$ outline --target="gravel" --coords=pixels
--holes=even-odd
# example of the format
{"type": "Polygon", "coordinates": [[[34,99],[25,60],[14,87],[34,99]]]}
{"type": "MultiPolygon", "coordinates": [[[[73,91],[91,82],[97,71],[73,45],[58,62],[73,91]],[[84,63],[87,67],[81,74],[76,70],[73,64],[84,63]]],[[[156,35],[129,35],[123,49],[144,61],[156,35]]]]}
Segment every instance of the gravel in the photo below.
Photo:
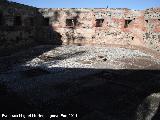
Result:
{"type": "Polygon", "coordinates": [[[92,68],[96,69],[103,68],[108,69],[106,68],[117,69],[123,69],[126,63],[122,62],[117,63],[115,62],[123,59],[127,59],[131,58],[132,59],[141,58],[148,59],[157,63],[159,63],[160,62],[159,60],[154,58],[150,55],[144,53],[138,50],[132,50],[124,48],[116,48],[92,46],[78,46],[70,45],[68,46],[64,46],[58,47],[54,49],[44,53],[41,55],[31,60],[32,61],[27,61],[25,65],[24,63],[24,66],[31,67],[40,67],[49,71],[54,71],[54,72],[59,70],[61,71],[66,68],[92,68]],[[60,69],[56,70],[58,69],[56,68],[62,68],[60,69]]]}
{"type": "MultiPolygon", "coordinates": [[[[109,69],[128,69],[132,67],[141,69],[147,67],[148,63],[155,64],[155,66],[160,68],[160,60],[159,60],[148,54],[142,52],[138,50],[132,50],[124,48],[118,48],[91,46],[77,46],[72,45],[68,46],[62,46],[54,48],[49,51],[42,53],[44,54],[35,55],[35,52],[40,51],[47,51],[45,46],[39,48],[35,48],[31,55],[27,52],[19,54],[13,55],[12,59],[8,57],[6,60],[10,60],[12,65],[9,69],[9,71],[5,71],[0,74],[0,84],[6,85],[9,90],[12,91],[21,96],[23,96],[31,103],[37,106],[42,103],[48,103],[48,101],[52,101],[54,99],[59,98],[63,99],[63,96],[70,94],[70,95],[75,94],[75,91],[81,91],[82,86],[78,87],[80,82],[81,86],[87,84],[83,80],[84,77],[99,75],[103,75],[104,69],[106,70],[107,76],[111,75],[112,78],[115,74],[109,69]],[[17,58],[20,61],[20,59],[24,59],[27,55],[27,57],[31,57],[24,62],[16,62],[17,58]],[[59,89],[59,85],[62,85],[62,88],[66,91],[62,93],[59,89]],[[67,84],[65,83],[69,83],[68,88],[64,89],[62,84],[67,84]],[[143,59],[147,62],[141,61],[136,63],[136,59],[143,59]],[[13,61],[13,60],[15,60],[15,65],[13,61]],[[80,69],[82,68],[88,68],[86,69],[80,69]],[[129,64],[130,66],[125,67],[129,64]]],[[[113,71],[119,74],[123,73],[124,77],[126,73],[131,77],[129,73],[133,71],[113,71]]],[[[94,81],[86,81],[90,84],[94,81]]],[[[96,81],[100,81],[96,77],[96,81]]],[[[144,73],[140,78],[143,78],[144,73]]],[[[135,76],[135,71],[133,73],[135,76]]]]}

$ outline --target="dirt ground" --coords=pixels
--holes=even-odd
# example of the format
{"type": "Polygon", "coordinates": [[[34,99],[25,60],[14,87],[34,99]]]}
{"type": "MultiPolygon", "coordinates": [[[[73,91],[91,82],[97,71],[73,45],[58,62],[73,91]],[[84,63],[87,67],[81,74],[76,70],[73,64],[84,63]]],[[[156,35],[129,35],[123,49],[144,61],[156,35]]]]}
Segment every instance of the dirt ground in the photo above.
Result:
{"type": "MultiPolygon", "coordinates": [[[[60,68],[62,67],[56,68],[57,71],[52,71],[53,68],[48,69],[41,67],[24,67],[23,65],[29,61],[33,61],[33,59],[39,57],[45,53],[56,48],[52,46],[43,46],[34,48],[27,51],[23,51],[15,54],[11,56],[7,56],[0,59],[1,63],[0,84],[0,104],[1,108],[0,109],[1,113],[18,114],[22,113],[26,114],[31,113],[39,113],[44,114],[44,116],[47,120],[51,114],[57,114],[62,119],[66,119],[61,116],[62,113],[67,115],[68,119],[89,120],[156,120],[160,120],[160,69],[160,65],[157,58],[153,59],[155,57],[142,57],[119,59],[115,59],[111,62],[103,57],[98,58],[101,62],[98,61],[99,65],[98,68],[60,68]],[[114,66],[120,66],[118,65],[123,64],[123,69],[118,69],[114,66]],[[68,114],[75,114],[72,117],[68,114]],[[109,68],[105,68],[107,63],[109,68]],[[115,67],[116,69],[111,69],[111,67],[115,67]],[[75,117],[77,113],[78,117],[75,117]]],[[[54,63],[54,59],[61,59],[59,60],[68,59],[66,54],[63,56],[51,58],[46,60],[54,63]]],[[[91,64],[87,60],[82,63],[84,64],[91,64]]],[[[149,55],[155,52],[148,52],[149,55]]],[[[74,58],[74,54],[70,54],[74,58]]],[[[78,54],[79,56],[82,54],[78,54]]]]}

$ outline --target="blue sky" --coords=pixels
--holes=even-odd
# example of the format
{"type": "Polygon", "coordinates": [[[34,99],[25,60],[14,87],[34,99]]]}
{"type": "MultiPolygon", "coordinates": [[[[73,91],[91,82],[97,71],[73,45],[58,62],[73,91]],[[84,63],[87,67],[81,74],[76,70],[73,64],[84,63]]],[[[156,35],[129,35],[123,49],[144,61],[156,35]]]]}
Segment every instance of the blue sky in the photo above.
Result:
{"type": "Polygon", "coordinates": [[[34,6],[40,8],[103,8],[107,7],[108,4],[109,8],[122,8],[139,9],[144,9],[154,7],[160,7],[160,0],[9,0],[12,1],[25,4],[28,5],[34,6]]]}

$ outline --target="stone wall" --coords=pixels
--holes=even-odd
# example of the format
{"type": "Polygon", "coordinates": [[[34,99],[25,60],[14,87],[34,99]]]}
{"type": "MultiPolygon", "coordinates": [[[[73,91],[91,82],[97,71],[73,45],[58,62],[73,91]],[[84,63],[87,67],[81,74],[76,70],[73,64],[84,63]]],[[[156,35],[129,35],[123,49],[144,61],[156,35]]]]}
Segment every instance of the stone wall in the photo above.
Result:
{"type": "Polygon", "coordinates": [[[155,50],[160,51],[160,8],[154,8],[143,10],[131,10],[126,8],[122,9],[105,8],[99,9],[78,9],[74,8],[70,9],[64,9],[56,8],[58,9],[48,8],[40,9],[33,7],[20,4],[12,2],[8,2],[5,0],[1,0],[0,3],[0,54],[15,50],[21,48],[27,48],[34,45],[41,44],[69,44],[76,44],[81,45],[88,44],[107,45],[105,44],[128,45],[133,45],[145,47],[155,50]]]}
{"type": "Polygon", "coordinates": [[[145,32],[143,38],[144,41],[147,46],[151,48],[156,49],[158,51],[160,51],[160,9],[147,9],[145,12],[144,16],[145,22],[146,31],[143,32],[145,32]]]}
{"type": "Polygon", "coordinates": [[[33,7],[25,5],[12,2],[10,2],[3,0],[4,1],[0,1],[0,56],[3,55],[7,55],[17,50],[21,50],[21,48],[28,48],[35,45],[39,44],[50,43],[55,44],[59,36],[56,36],[58,33],[54,31],[54,29],[53,28],[49,26],[49,24],[38,10],[38,8],[33,7]],[[56,38],[52,37],[55,36],[56,38]]]}
{"type": "Polygon", "coordinates": [[[149,9],[140,11],[138,10],[130,10],[125,8],[123,9],[109,9],[111,8],[103,9],[59,9],[61,8],[55,9],[53,9],[49,8],[51,9],[39,9],[40,13],[45,17],[50,19],[50,25],[55,28],[55,30],[61,34],[62,35],[62,39],[64,44],[77,44],[81,45],[86,44],[102,44],[100,45],[108,44],[131,45],[141,46],[153,49],[159,51],[160,49],[159,44],[160,46],[160,8],[149,9]]]}

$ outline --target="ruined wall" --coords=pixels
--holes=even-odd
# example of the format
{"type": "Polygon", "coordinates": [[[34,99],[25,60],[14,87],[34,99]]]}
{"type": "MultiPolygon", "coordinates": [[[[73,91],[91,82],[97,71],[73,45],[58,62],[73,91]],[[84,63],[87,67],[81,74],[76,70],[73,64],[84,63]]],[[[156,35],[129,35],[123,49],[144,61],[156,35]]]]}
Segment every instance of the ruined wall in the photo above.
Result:
{"type": "Polygon", "coordinates": [[[156,51],[160,51],[160,9],[149,9],[145,10],[144,15],[145,23],[146,31],[145,29],[143,39],[145,43],[148,47],[158,50],[156,51]]]}
{"type": "Polygon", "coordinates": [[[8,2],[4,1],[5,2],[0,2],[0,40],[0,47],[1,51],[5,51],[10,50],[17,48],[22,47],[33,44],[35,41],[35,37],[36,31],[34,21],[39,18],[37,18],[37,9],[32,7],[22,5],[8,2]]]}
{"type": "Polygon", "coordinates": [[[4,1],[0,1],[0,55],[6,55],[9,53],[11,53],[16,50],[20,50],[20,48],[26,48],[39,44],[50,43],[55,44],[59,36],[56,36],[58,33],[54,31],[52,27],[51,28],[45,19],[40,12],[39,14],[38,8],[36,8],[29,6],[12,2],[10,2],[3,0],[4,1]],[[56,38],[52,37],[55,36],[56,38]]]}
{"type": "Polygon", "coordinates": [[[54,27],[56,31],[60,33],[62,36],[63,43],[66,44],[100,44],[104,45],[105,44],[109,44],[130,45],[134,45],[146,47],[156,50],[160,50],[160,35],[159,37],[160,31],[160,9],[157,8],[144,10],[142,11],[137,10],[121,9],[111,9],[107,8],[109,9],[39,9],[39,10],[43,15],[45,17],[50,19],[50,25],[54,27]]]}
{"type": "Polygon", "coordinates": [[[77,8],[69,9],[59,9],[61,8],[53,9],[40,9],[12,2],[8,2],[5,0],[1,0],[0,3],[0,54],[5,52],[12,51],[15,49],[23,48],[37,44],[43,44],[47,43],[52,44],[67,44],[76,44],[80,45],[89,44],[94,44],[103,45],[108,44],[129,45],[133,45],[146,47],[155,50],[160,51],[160,8],[155,8],[139,11],[140,10],[118,9],[109,9],[111,8],[103,9],[75,9],[77,8]]]}

